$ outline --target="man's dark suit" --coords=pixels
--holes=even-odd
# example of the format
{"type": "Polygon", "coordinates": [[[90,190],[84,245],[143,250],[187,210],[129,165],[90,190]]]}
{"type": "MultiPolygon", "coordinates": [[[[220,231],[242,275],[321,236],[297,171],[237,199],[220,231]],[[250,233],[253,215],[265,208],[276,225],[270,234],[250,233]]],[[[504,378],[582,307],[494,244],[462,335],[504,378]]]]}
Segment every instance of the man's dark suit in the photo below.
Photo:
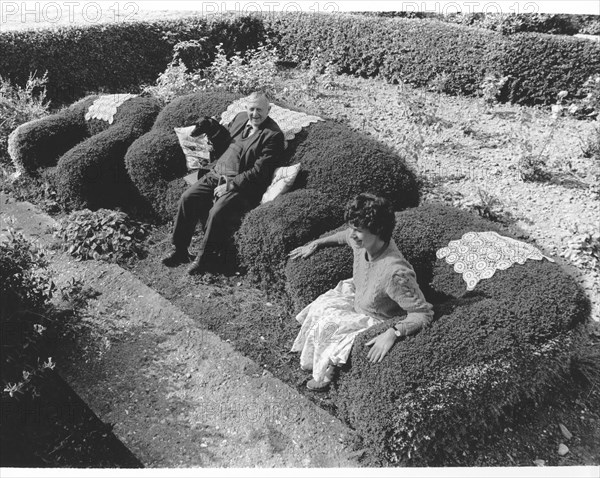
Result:
{"type": "MultiPolygon", "coordinates": [[[[280,127],[268,116],[255,133],[246,140],[240,155],[239,174],[232,178],[230,189],[213,203],[214,190],[219,183],[219,176],[212,169],[183,193],[180,199],[173,232],[173,243],[178,251],[187,251],[197,224],[199,220],[204,225],[204,235],[198,255],[199,258],[209,249],[213,249],[227,242],[230,226],[240,220],[244,213],[258,205],[273,176],[274,171],[281,161],[284,148],[284,136],[280,127]]],[[[238,114],[228,126],[228,130],[233,142],[242,134],[248,121],[248,114],[243,112],[238,114]]]]}

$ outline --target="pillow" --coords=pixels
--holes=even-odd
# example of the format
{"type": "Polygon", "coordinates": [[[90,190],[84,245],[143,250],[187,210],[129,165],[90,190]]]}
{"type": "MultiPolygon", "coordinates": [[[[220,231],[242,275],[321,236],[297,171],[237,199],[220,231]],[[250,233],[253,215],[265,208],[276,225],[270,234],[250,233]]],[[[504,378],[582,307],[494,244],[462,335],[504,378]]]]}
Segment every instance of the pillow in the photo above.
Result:
{"type": "Polygon", "coordinates": [[[278,196],[285,193],[290,190],[299,172],[301,164],[298,163],[288,167],[280,167],[275,170],[272,181],[268,188],[262,197],[261,205],[274,199],[278,196]]]}
{"type": "Polygon", "coordinates": [[[196,125],[191,125],[193,126],[174,128],[177,135],[180,145],[185,156],[188,170],[192,171],[206,166],[210,161],[210,154],[211,148],[205,134],[200,135],[192,138],[191,133],[194,129],[196,125]]]}

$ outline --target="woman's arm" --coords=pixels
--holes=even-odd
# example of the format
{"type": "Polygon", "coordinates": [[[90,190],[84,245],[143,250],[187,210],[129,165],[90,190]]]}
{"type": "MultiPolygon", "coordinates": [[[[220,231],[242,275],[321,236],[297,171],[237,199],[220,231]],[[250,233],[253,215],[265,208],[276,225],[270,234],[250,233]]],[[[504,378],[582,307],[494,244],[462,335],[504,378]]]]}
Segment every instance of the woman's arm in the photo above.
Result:
{"type": "Polygon", "coordinates": [[[389,297],[397,303],[407,312],[407,316],[396,321],[395,328],[400,331],[402,336],[414,335],[430,323],[433,317],[433,307],[425,299],[416,280],[416,276],[412,268],[397,270],[392,276],[387,286],[386,291],[389,297]]]}
{"type": "Polygon", "coordinates": [[[314,240],[306,244],[291,251],[289,255],[291,259],[304,258],[308,257],[321,247],[346,244],[348,243],[348,239],[349,229],[345,229],[331,235],[314,240]]]}
{"type": "Polygon", "coordinates": [[[425,299],[419,287],[413,269],[406,268],[396,271],[392,276],[386,288],[387,294],[407,312],[407,316],[402,319],[398,318],[393,328],[388,329],[365,344],[371,347],[367,356],[370,362],[375,363],[381,362],[398,337],[397,330],[403,336],[413,335],[430,323],[433,317],[433,308],[425,299]]]}

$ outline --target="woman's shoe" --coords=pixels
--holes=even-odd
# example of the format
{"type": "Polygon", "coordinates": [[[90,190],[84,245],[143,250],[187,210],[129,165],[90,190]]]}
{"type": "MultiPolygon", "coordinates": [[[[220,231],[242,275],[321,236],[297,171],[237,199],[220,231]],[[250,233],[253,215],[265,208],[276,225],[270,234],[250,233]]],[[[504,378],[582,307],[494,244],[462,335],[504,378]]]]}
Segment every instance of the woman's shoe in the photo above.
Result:
{"type": "Polygon", "coordinates": [[[328,380],[317,381],[314,379],[312,379],[307,382],[306,386],[309,390],[316,391],[324,391],[328,389],[332,381],[328,380]]]}
{"type": "Polygon", "coordinates": [[[336,366],[330,363],[325,372],[324,378],[320,381],[313,379],[309,380],[306,385],[309,390],[318,391],[324,391],[328,389],[333,379],[334,374],[336,370],[336,366]]]}

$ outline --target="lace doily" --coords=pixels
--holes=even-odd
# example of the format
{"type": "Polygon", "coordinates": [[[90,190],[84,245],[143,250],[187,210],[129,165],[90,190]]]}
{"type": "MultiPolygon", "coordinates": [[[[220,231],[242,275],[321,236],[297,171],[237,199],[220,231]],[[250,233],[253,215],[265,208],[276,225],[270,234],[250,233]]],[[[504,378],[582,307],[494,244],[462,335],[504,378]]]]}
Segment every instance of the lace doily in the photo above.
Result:
{"type": "Polygon", "coordinates": [[[491,278],[497,270],[504,270],[516,263],[522,264],[529,259],[541,260],[545,258],[552,262],[555,260],[543,255],[537,248],[526,243],[502,236],[492,231],[484,232],[469,232],[463,235],[460,240],[450,241],[447,247],[440,248],[436,253],[437,258],[444,258],[448,264],[454,265],[454,271],[461,274],[467,285],[467,290],[472,290],[481,279],[491,278]]]}
{"type": "Polygon", "coordinates": [[[111,94],[109,95],[104,95],[94,101],[94,103],[89,107],[87,112],[85,115],[85,120],[96,119],[107,121],[111,125],[114,120],[114,116],[119,106],[129,99],[138,95],[130,94],[111,94]]]}
{"type": "MultiPolygon", "coordinates": [[[[325,121],[317,116],[311,115],[282,108],[276,105],[271,105],[271,109],[269,115],[279,126],[283,132],[285,140],[289,141],[294,139],[296,134],[300,132],[305,127],[318,121],[325,121]]],[[[221,116],[221,124],[227,125],[238,113],[246,110],[247,97],[234,101],[221,116]]]]}

